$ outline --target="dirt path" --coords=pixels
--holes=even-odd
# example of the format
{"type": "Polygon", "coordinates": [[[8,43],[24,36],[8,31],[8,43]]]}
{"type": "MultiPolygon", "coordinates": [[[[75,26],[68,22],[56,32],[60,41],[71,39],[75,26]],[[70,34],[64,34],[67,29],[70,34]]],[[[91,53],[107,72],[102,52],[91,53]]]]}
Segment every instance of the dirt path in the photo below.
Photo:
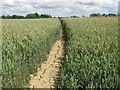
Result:
{"type": "Polygon", "coordinates": [[[53,46],[51,51],[48,57],[47,62],[46,60],[43,64],[42,62],[41,68],[39,68],[36,76],[32,76],[30,83],[30,88],[54,88],[55,86],[55,80],[58,76],[58,73],[60,70],[61,63],[63,58],[64,58],[63,53],[64,55],[63,51],[64,53],[63,49],[64,43],[62,38],[63,36],[61,31],[59,38],[59,40],[57,40],[53,46]]]}

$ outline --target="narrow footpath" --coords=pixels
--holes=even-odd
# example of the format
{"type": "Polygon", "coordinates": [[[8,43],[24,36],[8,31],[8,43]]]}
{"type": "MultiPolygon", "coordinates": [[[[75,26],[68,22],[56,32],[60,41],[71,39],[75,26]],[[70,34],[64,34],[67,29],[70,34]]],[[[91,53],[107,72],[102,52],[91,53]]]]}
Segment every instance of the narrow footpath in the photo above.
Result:
{"type": "Polygon", "coordinates": [[[51,50],[47,60],[43,63],[42,62],[41,68],[38,68],[38,71],[36,76],[32,76],[30,82],[30,88],[55,88],[55,81],[58,77],[59,71],[60,73],[61,62],[63,61],[64,55],[64,45],[63,36],[63,32],[62,29],[58,40],[56,41],[51,50]]]}

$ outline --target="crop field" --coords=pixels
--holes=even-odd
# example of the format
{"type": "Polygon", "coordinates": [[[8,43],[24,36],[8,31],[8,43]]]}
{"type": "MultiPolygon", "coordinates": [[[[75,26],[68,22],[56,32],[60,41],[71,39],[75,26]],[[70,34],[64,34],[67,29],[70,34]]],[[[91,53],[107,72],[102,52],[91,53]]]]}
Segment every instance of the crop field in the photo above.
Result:
{"type": "MultiPolygon", "coordinates": [[[[49,80],[52,76],[57,68],[55,64],[51,64],[57,61],[58,66],[60,66],[60,70],[58,74],[59,75],[55,82],[57,88],[120,88],[120,78],[118,54],[118,22],[117,18],[60,18],[62,19],[54,18],[48,19],[3,19],[2,22],[2,88],[22,88],[30,83],[31,75],[36,75],[37,69],[41,67],[43,62],[44,64],[42,70],[38,72],[44,72],[44,74],[42,73],[42,77],[38,76],[41,78],[45,78],[45,79],[49,86],[49,80]],[[51,55],[48,62],[51,63],[45,63],[51,50],[55,55],[51,55]],[[54,46],[54,43],[58,41],[59,40],[58,46],[54,46]],[[60,50],[63,51],[64,55],[61,54],[60,50]],[[61,49],[59,45],[64,45],[61,49]],[[47,72],[46,67],[50,70],[47,72]],[[48,74],[48,79],[46,78],[47,76],[43,77],[48,74]],[[59,60],[62,60],[61,65],[59,60]],[[50,67],[55,68],[55,69],[50,69],[50,67]],[[52,51],[51,47],[54,49],[52,51]],[[58,54],[62,56],[57,56],[58,54]],[[51,59],[55,59],[56,60],[51,60],[51,59]],[[57,58],[55,57],[59,57],[59,59],[57,58]],[[52,56],[55,56],[54,58],[52,56]]],[[[38,82],[37,85],[43,85],[43,82],[38,82]]],[[[38,86],[41,87],[43,86],[38,86]]]]}
{"type": "Polygon", "coordinates": [[[118,71],[119,68],[118,65],[118,23],[117,18],[87,18],[81,19],[75,18],[77,19],[71,18],[67,18],[63,19],[64,30],[66,31],[67,39],[65,48],[66,54],[66,59],[63,63],[62,70],[60,74],[60,77],[57,83],[58,83],[58,88],[118,88],[120,85],[120,80],[119,76],[120,74],[118,71]]]}
{"type": "Polygon", "coordinates": [[[40,65],[41,62],[42,64],[42,61],[46,60],[47,57],[46,56],[49,52],[53,43],[57,40],[60,30],[61,25],[60,24],[58,19],[38,19],[40,20],[35,19],[31,20],[32,19],[22,20],[17,19],[15,20],[9,19],[7,20],[2,20],[3,25],[2,26],[2,33],[3,37],[2,41],[2,66],[3,72],[2,87],[5,88],[19,88],[24,86],[28,83],[30,78],[30,74],[31,74],[35,73],[37,69],[40,65]]]}

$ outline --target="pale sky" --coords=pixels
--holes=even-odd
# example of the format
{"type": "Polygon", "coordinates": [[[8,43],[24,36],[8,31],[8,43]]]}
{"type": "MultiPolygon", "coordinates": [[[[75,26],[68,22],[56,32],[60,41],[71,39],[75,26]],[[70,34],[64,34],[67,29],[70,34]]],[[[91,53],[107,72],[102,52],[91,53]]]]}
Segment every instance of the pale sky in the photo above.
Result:
{"type": "Polygon", "coordinates": [[[116,13],[117,15],[118,11],[118,4],[119,0],[4,0],[0,1],[1,3],[2,1],[2,14],[5,15],[11,15],[15,14],[20,15],[25,15],[29,13],[34,13],[36,12],[40,14],[49,14],[53,16],[69,16],[73,15],[82,16],[82,15],[89,16],[89,14],[96,13],[102,13],[100,14],[107,13],[105,14],[112,13],[116,13]]]}

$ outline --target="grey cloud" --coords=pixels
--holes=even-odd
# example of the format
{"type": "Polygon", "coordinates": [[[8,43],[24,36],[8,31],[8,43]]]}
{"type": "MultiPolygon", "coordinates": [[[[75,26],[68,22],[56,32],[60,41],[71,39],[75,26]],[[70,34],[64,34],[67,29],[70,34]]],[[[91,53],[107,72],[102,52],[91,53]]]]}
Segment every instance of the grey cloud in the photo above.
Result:
{"type": "Polygon", "coordinates": [[[97,6],[98,4],[99,3],[91,2],[87,2],[83,5],[88,5],[97,6]]]}
{"type": "Polygon", "coordinates": [[[99,4],[95,2],[94,2],[75,2],[81,5],[88,5],[95,6],[99,4]]]}
{"type": "Polygon", "coordinates": [[[44,2],[40,3],[30,3],[33,7],[37,8],[50,9],[55,9],[61,7],[61,6],[64,7],[63,3],[55,3],[57,2],[53,3],[55,2],[43,3],[44,2]]]}

